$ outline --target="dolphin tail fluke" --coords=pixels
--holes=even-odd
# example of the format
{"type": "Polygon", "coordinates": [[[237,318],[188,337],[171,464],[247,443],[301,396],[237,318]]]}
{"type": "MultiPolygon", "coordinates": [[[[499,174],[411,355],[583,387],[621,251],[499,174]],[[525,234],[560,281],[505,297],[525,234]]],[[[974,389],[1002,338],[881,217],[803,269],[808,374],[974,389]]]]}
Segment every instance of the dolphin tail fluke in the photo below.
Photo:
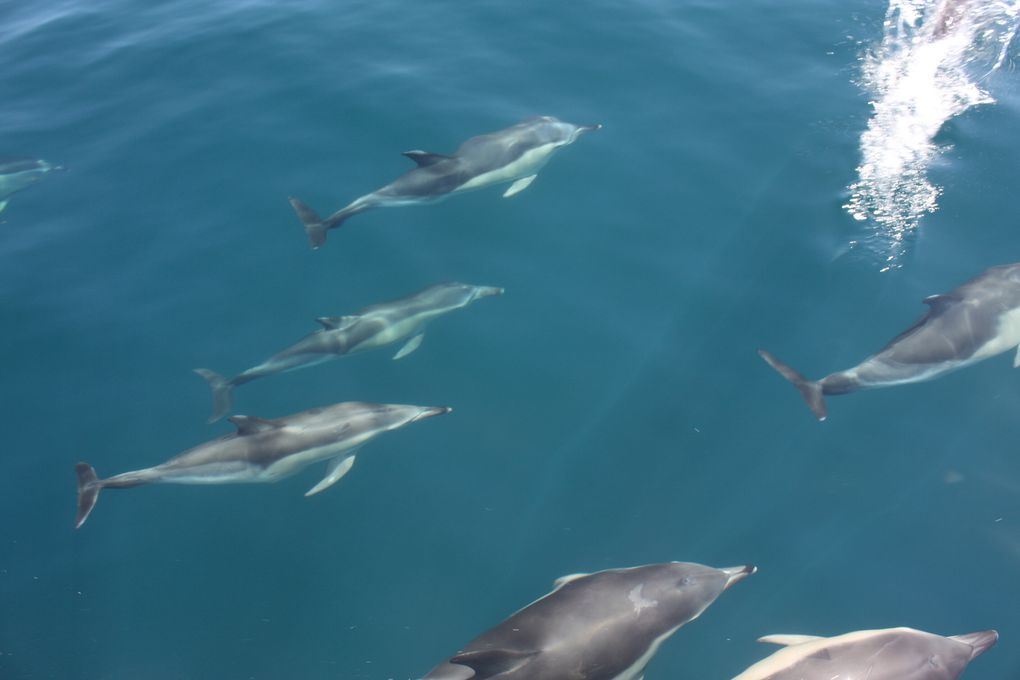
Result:
{"type": "Polygon", "coordinates": [[[759,349],[758,354],[773,368],[796,387],[807,404],[818,420],[825,420],[827,416],[827,409],[825,404],[822,383],[808,380],[797,371],[781,362],[769,352],[759,349]]]}
{"type": "Polygon", "coordinates": [[[84,523],[96,504],[102,485],[94,469],[88,464],[83,462],[76,465],[78,495],[75,528],[80,528],[84,523]]]}
{"type": "Polygon", "coordinates": [[[312,209],[295,197],[290,197],[289,201],[303,224],[312,248],[317,249],[325,243],[327,230],[333,225],[326,222],[312,209]]]}
{"type": "Polygon", "coordinates": [[[218,420],[228,413],[232,409],[233,393],[233,383],[229,380],[211,370],[199,368],[194,370],[194,372],[204,378],[209,384],[212,391],[213,403],[213,410],[208,422],[212,423],[218,420]]]}

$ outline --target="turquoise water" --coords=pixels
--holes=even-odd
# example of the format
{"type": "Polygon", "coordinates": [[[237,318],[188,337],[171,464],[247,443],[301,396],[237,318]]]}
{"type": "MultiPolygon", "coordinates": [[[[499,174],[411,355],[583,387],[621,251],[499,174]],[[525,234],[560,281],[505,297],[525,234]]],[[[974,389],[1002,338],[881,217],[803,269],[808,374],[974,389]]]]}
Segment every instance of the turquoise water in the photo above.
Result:
{"type": "Polygon", "coordinates": [[[964,674],[971,680],[1020,675],[1020,419],[1020,384],[1005,354],[934,382],[831,399],[829,421],[817,424],[797,396],[754,352],[764,346],[813,377],[854,364],[915,320],[925,296],[948,290],[992,265],[1020,260],[1015,220],[1015,161],[1020,145],[1020,97],[1012,58],[981,81],[996,103],[971,107],[942,125],[928,178],[942,189],[938,207],[895,245],[845,211],[874,97],[861,82],[863,54],[882,39],[886,6],[876,1],[497,3],[141,2],[12,3],[0,8],[0,156],[45,158],[69,168],[14,196],[0,226],[4,449],[0,489],[0,672],[2,678],[340,678],[381,680],[419,677],[472,637],[546,591],[562,574],[670,560],[761,568],[663,646],[647,677],[730,678],[771,650],[753,641],[766,633],[830,634],[902,624],[948,635],[996,627],[1002,640],[964,674]],[[454,406],[454,414],[378,438],[341,483],[313,499],[303,497],[322,469],[271,485],[163,486],[105,492],[87,526],[74,532],[74,463],[88,460],[102,476],[156,464],[231,427],[205,424],[210,393],[192,367],[239,372],[315,329],[315,317],[340,315],[449,278],[508,290],[433,324],[421,349],[398,363],[386,349],[240,387],[236,411],[270,418],[345,399],[454,406]],[[325,213],[395,178],[409,166],[404,149],[450,152],[463,140],[534,115],[606,126],[558,153],[528,190],[509,200],[492,188],[424,207],[379,210],[355,217],[313,253],[286,199],[295,194],[325,213]]]}

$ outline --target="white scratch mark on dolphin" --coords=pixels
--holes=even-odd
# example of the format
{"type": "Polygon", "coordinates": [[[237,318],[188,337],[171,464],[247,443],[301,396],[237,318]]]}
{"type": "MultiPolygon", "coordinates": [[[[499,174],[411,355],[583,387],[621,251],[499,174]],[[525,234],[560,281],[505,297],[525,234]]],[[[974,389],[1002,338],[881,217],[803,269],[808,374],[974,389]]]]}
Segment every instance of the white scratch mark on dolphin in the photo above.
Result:
{"type": "Polygon", "coordinates": [[[628,598],[633,605],[635,613],[640,614],[641,611],[648,608],[656,607],[658,603],[656,600],[647,599],[642,596],[643,585],[638,585],[631,590],[628,594],[628,598]]]}

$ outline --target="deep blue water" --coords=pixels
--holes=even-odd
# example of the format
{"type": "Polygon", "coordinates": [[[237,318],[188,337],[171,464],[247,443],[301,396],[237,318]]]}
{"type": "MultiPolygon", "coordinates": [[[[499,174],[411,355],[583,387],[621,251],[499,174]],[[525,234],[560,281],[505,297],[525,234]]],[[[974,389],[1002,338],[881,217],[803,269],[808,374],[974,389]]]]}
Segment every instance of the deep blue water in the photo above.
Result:
{"type": "Polygon", "coordinates": [[[0,556],[0,677],[110,679],[415,678],[569,573],[672,560],[761,568],[663,646],[647,678],[730,678],[772,650],[754,641],[768,633],[828,634],[903,625],[949,635],[996,627],[1001,642],[967,669],[968,680],[1020,678],[1020,382],[1007,354],[930,383],[831,398],[829,421],[817,424],[793,391],[754,352],[764,346],[813,377],[855,364],[915,320],[923,297],[948,290],[990,266],[1020,260],[1015,208],[1020,100],[1013,56],[981,82],[997,103],[971,107],[942,126],[929,177],[944,193],[894,254],[844,210],[874,98],[861,83],[862,55],[882,39],[886,6],[877,0],[709,2],[228,2],[11,2],[0,8],[0,156],[50,159],[69,168],[14,196],[0,223],[0,354],[3,358],[0,556]],[[74,532],[74,463],[85,459],[103,476],[156,464],[231,427],[206,424],[209,391],[192,367],[240,372],[315,329],[315,317],[339,315],[448,279],[505,287],[508,292],[434,323],[418,352],[396,363],[386,349],[240,387],[236,411],[270,418],[344,400],[452,405],[455,413],[386,435],[367,446],[350,474],[330,491],[306,500],[320,467],[274,485],[158,486],[104,493],[87,525],[74,532]],[[405,149],[451,152],[462,140],[541,114],[606,126],[558,153],[528,190],[509,200],[492,188],[430,206],[376,211],[355,217],[313,253],[286,199],[294,194],[326,213],[406,171],[405,149]]]}

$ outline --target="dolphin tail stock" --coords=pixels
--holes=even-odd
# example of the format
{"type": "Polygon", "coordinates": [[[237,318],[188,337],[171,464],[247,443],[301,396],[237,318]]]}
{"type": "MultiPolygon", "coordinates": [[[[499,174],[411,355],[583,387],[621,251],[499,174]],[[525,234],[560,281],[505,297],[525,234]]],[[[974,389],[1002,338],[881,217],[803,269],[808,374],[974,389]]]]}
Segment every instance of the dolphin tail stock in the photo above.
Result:
{"type": "Polygon", "coordinates": [[[231,410],[233,401],[233,383],[229,380],[211,370],[200,368],[194,370],[194,372],[206,380],[212,390],[213,404],[212,414],[208,420],[209,423],[215,422],[220,419],[231,410]]]}
{"type": "Polygon", "coordinates": [[[821,382],[808,380],[798,372],[780,361],[770,353],[760,348],[757,353],[774,369],[797,388],[805,402],[819,421],[824,421],[827,416],[827,409],[824,399],[823,387],[821,382]]]}
{"type": "Polygon", "coordinates": [[[102,487],[102,483],[99,479],[93,467],[86,463],[80,462],[75,467],[77,478],[77,512],[75,524],[75,529],[80,528],[85,522],[95,505],[102,487]]]}
{"type": "Polygon", "coordinates": [[[321,218],[318,213],[296,197],[289,197],[290,203],[304,226],[306,234],[313,249],[317,249],[325,243],[328,230],[338,226],[350,215],[342,211],[325,219],[321,218]]]}

